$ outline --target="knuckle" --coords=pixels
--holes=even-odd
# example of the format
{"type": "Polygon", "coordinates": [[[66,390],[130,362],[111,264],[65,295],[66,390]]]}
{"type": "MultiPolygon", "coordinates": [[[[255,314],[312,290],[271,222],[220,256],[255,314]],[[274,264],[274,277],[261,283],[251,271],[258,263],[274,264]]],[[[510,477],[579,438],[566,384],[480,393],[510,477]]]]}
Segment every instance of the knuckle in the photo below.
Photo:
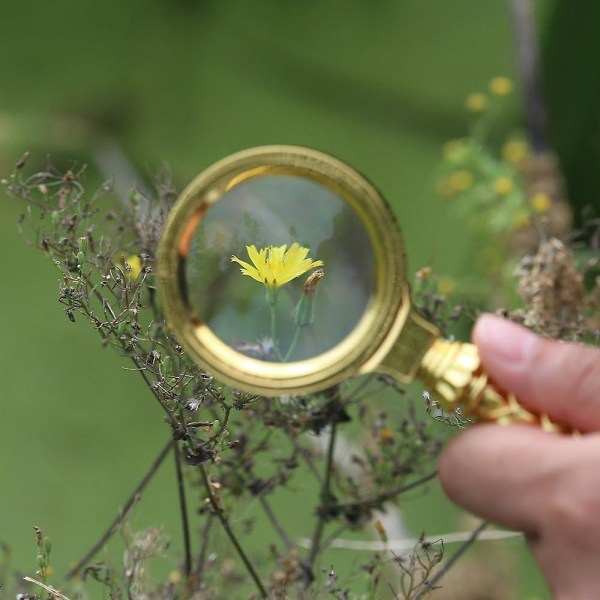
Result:
{"type": "Polygon", "coordinates": [[[596,523],[600,512],[600,497],[595,492],[597,482],[590,483],[589,479],[575,478],[571,476],[553,487],[553,491],[548,494],[545,509],[545,521],[544,526],[549,530],[560,531],[561,536],[581,547],[588,546],[596,548],[600,545],[598,531],[594,531],[590,524],[596,523]]]}

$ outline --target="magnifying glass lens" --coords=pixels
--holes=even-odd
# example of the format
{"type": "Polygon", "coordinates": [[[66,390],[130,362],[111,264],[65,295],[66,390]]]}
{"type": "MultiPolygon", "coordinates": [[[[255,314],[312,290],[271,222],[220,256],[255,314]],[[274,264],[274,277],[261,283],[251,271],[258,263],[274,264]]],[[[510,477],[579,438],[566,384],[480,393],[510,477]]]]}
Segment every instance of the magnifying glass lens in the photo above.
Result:
{"type": "Polygon", "coordinates": [[[334,347],[351,332],[360,320],[375,289],[375,261],[371,241],[360,219],[340,193],[317,181],[296,175],[269,174],[257,176],[229,186],[220,199],[198,218],[189,232],[189,244],[183,272],[182,292],[194,320],[207,325],[215,335],[237,352],[256,359],[272,362],[291,362],[312,358],[334,347]]]}

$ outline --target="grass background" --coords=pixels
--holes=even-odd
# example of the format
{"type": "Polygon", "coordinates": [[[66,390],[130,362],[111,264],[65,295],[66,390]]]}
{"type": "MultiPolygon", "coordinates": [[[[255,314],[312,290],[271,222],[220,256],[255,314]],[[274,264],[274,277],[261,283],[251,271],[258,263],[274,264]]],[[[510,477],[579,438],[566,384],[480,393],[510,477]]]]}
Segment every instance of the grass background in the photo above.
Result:
{"type": "MultiPolygon", "coordinates": [[[[143,176],[151,175],[164,161],[169,163],[179,188],[210,163],[234,151],[261,144],[284,143],[312,146],[341,157],[366,174],[385,193],[399,219],[407,245],[410,273],[427,264],[446,276],[469,273],[475,244],[448,206],[433,193],[442,142],[464,134],[467,119],[463,107],[465,94],[484,88],[493,75],[515,75],[507,8],[502,0],[441,0],[388,2],[381,0],[308,0],[304,2],[211,0],[123,0],[119,2],[22,1],[3,5],[0,44],[0,168],[7,175],[23,150],[31,150],[38,161],[51,154],[55,163],[72,159],[92,162],[95,151],[108,140],[117,143],[143,176]]],[[[58,273],[42,255],[25,245],[16,233],[16,221],[22,207],[6,197],[0,198],[0,227],[2,343],[0,347],[0,538],[12,547],[12,567],[35,571],[32,525],[38,525],[54,538],[53,564],[60,574],[96,539],[169,435],[159,410],[135,374],[123,370],[120,357],[102,348],[93,330],[70,324],[57,302],[58,273]]],[[[178,554],[180,548],[173,468],[168,462],[147,491],[133,521],[137,527],[164,522],[178,554]]],[[[435,488],[430,496],[417,496],[403,508],[413,532],[444,533],[460,526],[454,510],[435,488]]],[[[519,597],[544,596],[545,587],[519,542],[505,542],[520,571],[519,597]]],[[[505,130],[520,126],[516,99],[502,117],[505,130]]],[[[278,500],[284,511],[303,504],[300,493],[278,500]]],[[[535,3],[542,28],[553,4],[548,0],[535,3]]]]}

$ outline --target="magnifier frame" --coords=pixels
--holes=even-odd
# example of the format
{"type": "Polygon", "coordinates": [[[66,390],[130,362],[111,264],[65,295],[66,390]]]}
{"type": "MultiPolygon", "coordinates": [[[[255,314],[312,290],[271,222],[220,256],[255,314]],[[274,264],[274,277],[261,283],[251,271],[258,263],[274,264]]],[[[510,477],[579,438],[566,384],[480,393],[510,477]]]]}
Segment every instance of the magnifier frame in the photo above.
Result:
{"type": "Polygon", "coordinates": [[[209,372],[225,384],[254,393],[272,396],[304,394],[324,389],[360,372],[381,350],[392,329],[400,330],[410,311],[410,299],[407,285],[404,246],[396,221],[382,196],[366,178],[344,162],[318,151],[302,147],[278,145],[254,148],[234,154],[218,162],[200,174],[186,187],[169,213],[157,254],[157,275],[163,307],[168,323],[185,349],[209,372]],[[286,363],[267,362],[246,356],[236,351],[216,336],[206,324],[193,318],[184,294],[185,266],[191,238],[207,211],[237,185],[252,179],[270,175],[285,175],[307,178],[328,188],[346,202],[360,220],[370,240],[375,261],[375,289],[362,316],[352,331],[336,347],[309,359],[286,363]]]}

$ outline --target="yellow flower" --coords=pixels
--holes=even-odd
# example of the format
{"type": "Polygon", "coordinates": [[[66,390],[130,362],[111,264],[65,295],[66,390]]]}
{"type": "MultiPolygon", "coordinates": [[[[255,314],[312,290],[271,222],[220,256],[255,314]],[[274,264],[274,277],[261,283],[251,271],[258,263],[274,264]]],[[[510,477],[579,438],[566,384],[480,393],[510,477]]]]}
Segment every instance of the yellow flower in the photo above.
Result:
{"type": "Polygon", "coordinates": [[[278,247],[272,246],[258,250],[254,245],[246,246],[247,253],[253,265],[241,260],[235,256],[230,257],[232,261],[241,264],[241,273],[250,277],[270,288],[277,289],[313,268],[323,266],[323,260],[312,260],[308,255],[309,249],[301,246],[295,242],[288,249],[286,244],[278,247]]]}
{"type": "Polygon", "coordinates": [[[499,76],[491,80],[489,87],[492,94],[499,96],[504,96],[510,94],[513,88],[513,84],[511,80],[507,77],[499,76]]]}
{"type": "Polygon", "coordinates": [[[482,93],[472,93],[467,96],[465,103],[466,107],[468,111],[476,113],[483,112],[487,107],[488,103],[488,99],[486,95],[482,93]]]}
{"type": "Polygon", "coordinates": [[[374,527],[376,531],[382,540],[385,542],[387,541],[387,533],[385,528],[383,524],[380,520],[378,520],[374,523],[374,527]]]}
{"type": "Polygon", "coordinates": [[[460,192],[468,190],[472,186],[474,182],[474,178],[471,172],[465,169],[461,169],[452,174],[448,179],[449,184],[451,189],[456,192],[460,192]]]}
{"type": "Polygon", "coordinates": [[[528,154],[528,147],[526,143],[520,140],[510,140],[503,145],[502,154],[505,160],[515,165],[521,165],[528,154]]]}
{"type": "Polygon", "coordinates": [[[459,139],[446,142],[443,147],[443,154],[445,158],[453,162],[459,162],[464,156],[466,152],[466,145],[464,140],[459,139]]]}
{"type": "Polygon", "coordinates": [[[498,178],[493,182],[493,186],[496,193],[501,196],[506,196],[510,194],[513,190],[514,185],[512,179],[508,177],[504,176],[498,178]]]}
{"type": "Polygon", "coordinates": [[[176,585],[180,583],[182,579],[181,571],[175,570],[171,571],[169,575],[169,579],[170,583],[172,583],[176,585]]]}
{"type": "Polygon", "coordinates": [[[546,213],[549,209],[551,205],[551,200],[547,194],[541,193],[536,193],[531,199],[531,203],[532,207],[536,212],[541,213],[546,213]]]}
{"type": "Polygon", "coordinates": [[[531,225],[530,217],[527,211],[523,209],[519,209],[514,215],[512,220],[514,227],[518,229],[522,229],[527,227],[531,225]]]}
{"type": "Polygon", "coordinates": [[[383,427],[383,428],[379,430],[379,438],[382,443],[389,444],[393,442],[395,435],[393,430],[389,428],[385,427],[383,427]]]}
{"type": "Polygon", "coordinates": [[[126,256],[122,254],[119,260],[119,265],[125,273],[129,275],[131,279],[137,279],[141,272],[142,268],[142,261],[140,257],[135,255],[126,256]]]}

